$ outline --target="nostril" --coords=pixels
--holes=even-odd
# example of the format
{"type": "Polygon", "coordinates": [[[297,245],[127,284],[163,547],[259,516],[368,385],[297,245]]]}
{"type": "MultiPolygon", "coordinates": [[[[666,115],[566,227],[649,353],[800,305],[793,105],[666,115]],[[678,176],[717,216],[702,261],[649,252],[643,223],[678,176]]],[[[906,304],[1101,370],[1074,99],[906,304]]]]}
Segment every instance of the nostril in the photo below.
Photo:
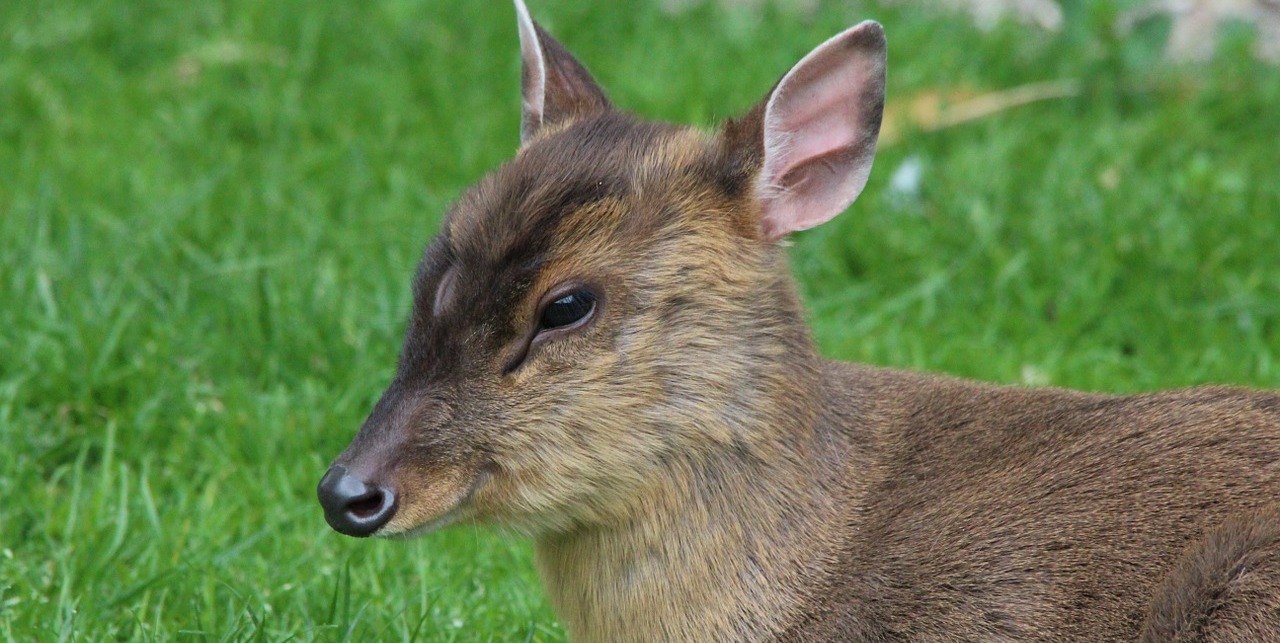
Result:
{"type": "Polygon", "coordinates": [[[334,466],[323,477],[317,489],[319,501],[324,509],[326,521],[336,530],[344,534],[360,537],[371,535],[390,521],[396,510],[396,496],[393,490],[365,482],[341,466],[334,466]]]}
{"type": "Polygon", "coordinates": [[[379,490],[374,490],[363,498],[358,498],[351,501],[346,505],[346,510],[358,519],[366,519],[375,515],[383,508],[384,498],[384,494],[379,490]]]}

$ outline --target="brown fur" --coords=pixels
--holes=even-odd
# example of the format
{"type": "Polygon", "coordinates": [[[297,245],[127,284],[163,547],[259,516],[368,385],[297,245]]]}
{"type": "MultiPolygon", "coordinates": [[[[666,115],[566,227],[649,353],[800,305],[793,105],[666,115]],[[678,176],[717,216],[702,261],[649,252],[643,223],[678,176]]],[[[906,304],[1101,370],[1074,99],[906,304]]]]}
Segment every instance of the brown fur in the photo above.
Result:
{"type": "Polygon", "coordinates": [[[426,254],[415,283],[415,304],[396,378],[339,464],[388,481],[399,492],[400,509],[381,535],[414,533],[461,521],[505,524],[535,538],[538,564],[553,604],[575,641],[839,640],[848,641],[1280,640],[1280,517],[1273,505],[1280,487],[1280,395],[1217,387],[1126,397],[1007,387],[823,360],[813,348],[781,245],[763,239],[752,183],[761,163],[760,107],[715,134],[636,120],[602,104],[532,125],[519,155],[460,197],[426,254]],[[595,318],[581,330],[545,341],[534,338],[539,307],[550,290],[566,282],[589,284],[602,295],[595,318]]]}

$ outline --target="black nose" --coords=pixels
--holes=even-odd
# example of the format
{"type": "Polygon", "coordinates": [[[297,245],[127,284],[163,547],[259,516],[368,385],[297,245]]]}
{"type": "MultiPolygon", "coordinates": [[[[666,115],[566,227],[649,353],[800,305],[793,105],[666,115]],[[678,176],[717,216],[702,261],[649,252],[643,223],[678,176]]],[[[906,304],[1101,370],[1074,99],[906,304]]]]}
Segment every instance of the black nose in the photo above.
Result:
{"type": "Polygon", "coordinates": [[[365,537],[371,535],[387,523],[395,513],[397,505],[395,493],[390,489],[365,482],[347,471],[345,467],[335,465],[329,469],[320,482],[317,491],[319,500],[324,510],[326,521],[336,531],[353,537],[365,537]]]}

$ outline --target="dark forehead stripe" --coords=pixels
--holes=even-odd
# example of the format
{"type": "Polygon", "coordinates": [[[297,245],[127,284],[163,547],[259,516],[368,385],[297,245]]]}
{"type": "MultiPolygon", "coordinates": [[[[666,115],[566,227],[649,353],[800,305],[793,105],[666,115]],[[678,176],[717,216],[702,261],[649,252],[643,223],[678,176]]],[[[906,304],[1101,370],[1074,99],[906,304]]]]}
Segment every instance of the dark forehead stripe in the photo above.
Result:
{"type": "Polygon", "coordinates": [[[575,211],[595,201],[610,197],[622,197],[631,191],[637,164],[649,149],[675,129],[670,125],[637,121],[621,114],[610,113],[574,125],[532,143],[513,160],[488,178],[465,209],[456,211],[469,225],[459,226],[457,242],[461,254],[509,264],[527,262],[547,250],[560,223],[575,211]]]}

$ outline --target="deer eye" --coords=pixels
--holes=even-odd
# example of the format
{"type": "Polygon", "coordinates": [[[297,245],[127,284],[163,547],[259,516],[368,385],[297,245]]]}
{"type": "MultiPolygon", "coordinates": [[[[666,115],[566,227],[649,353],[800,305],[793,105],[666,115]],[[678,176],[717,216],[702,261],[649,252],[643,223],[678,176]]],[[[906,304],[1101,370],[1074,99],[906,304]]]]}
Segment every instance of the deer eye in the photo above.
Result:
{"type": "Polygon", "coordinates": [[[584,289],[578,289],[570,292],[546,305],[539,319],[540,330],[549,330],[567,327],[581,322],[586,319],[594,312],[596,305],[596,298],[594,294],[584,289]]]}

